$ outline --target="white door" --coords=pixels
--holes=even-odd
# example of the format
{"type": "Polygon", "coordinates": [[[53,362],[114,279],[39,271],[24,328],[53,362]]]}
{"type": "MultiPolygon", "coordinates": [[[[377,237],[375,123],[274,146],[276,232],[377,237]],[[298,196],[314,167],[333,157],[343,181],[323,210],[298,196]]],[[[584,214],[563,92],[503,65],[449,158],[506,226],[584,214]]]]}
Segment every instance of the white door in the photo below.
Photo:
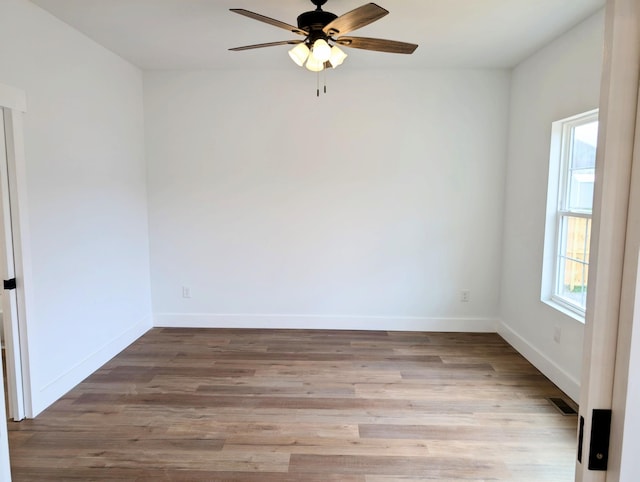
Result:
{"type": "Polygon", "coordinates": [[[629,430],[627,413],[630,409],[628,391],[632,353],[632,339],[640,336],[640,325],[636,322],[636,334],[632,331],[638,317],[635,303],[638,284],[638,256],[640,244],[640,129],[638,103],[640,63],[640,2],[636,0],[607,0],[605,49],[600,106],[600,120],[591,254],[595,255],[590,266],[585,338],[580,404],[580,444],[576,469],[576,480],[582,482],[631,482],[625,463],[637,464],[637,453],[626,462],[623,457],[623,439],[626,451],[639,441],[638,435],[629,430]]]}
{"type": "Polygon", "coordinates": [[[2,311],[6,354],[7,384],[10,417],[14,420],[21,420],[25,417],[25,413],[22,382],[23,381],[20,351],[20,339],[16,290],[16,282],[9,185],[9,179],[5,122],[5,114],[9,110],[0,108],[0,151],[0,283],[2,283],[2,311]]]}
{"type": "MultiPolygon", "coordinates": [[[[3,419],[0,423],[0,480],[9,482],[11,480],[10,461],[8,441],[8,435],[7,424],[3,419]]],[[[5,400],[3,395],[0,399],[0,409],[3,415],[5,412],[5,400]]],[[[3,377],[0,377],[0,389],[4,390],[4,382],[3,377]]],[[[2,368],[2,362],[0,357],[0,368],[2,368]]]]}

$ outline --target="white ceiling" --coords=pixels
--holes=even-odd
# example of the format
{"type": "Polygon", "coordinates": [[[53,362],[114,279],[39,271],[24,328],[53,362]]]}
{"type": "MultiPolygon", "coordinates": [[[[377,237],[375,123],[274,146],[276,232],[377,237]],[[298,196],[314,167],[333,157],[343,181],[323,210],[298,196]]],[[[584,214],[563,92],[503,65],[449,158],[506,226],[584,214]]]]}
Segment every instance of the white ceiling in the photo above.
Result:
{"type": "MultiPolygon", "coordinates": [[[[300,38],[284,30],[229,12],[229,8],[244,8],[295,25],[298,14],[314,8],[309,0],[31,0],[38,5],[124,58],[144,69],[275,68],[294,66],[286,54],[287,46],[283,46],[239,52],[229,52],[228,48],[259,43],[300,38]]],[[[368,67],[404,67],[408,68],[441,67],[465,68],[482,67],[511,67],[603,6],[606,0],[375,0],[391,14],[353,33],[357,36],[386,38],[420,44],[418,50],[411,56],[347,49],[349,68],[368,67]]],[[[361,0],[329,0],[324,9],[340,15],[368,2],[361,0]]]]}

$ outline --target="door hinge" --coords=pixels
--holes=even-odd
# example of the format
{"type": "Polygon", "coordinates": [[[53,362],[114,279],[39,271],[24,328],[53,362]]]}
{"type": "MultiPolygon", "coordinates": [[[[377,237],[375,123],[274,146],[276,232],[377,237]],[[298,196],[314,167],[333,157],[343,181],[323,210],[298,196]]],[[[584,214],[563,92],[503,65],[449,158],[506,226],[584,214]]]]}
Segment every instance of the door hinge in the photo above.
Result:
{"type": "Polygon", "coordinates": [[[4,289],[7,290],[11,290],[16,289],[16,278],[12,278],[8,280],[4,280],[4,289]]]}
{"type": "MultiPolygon", "coordinates": [[[[608,466],[608,454],[609,450],[612,410],[608,409],[594,409],[592,415],[591,433],[588,466],[588,470],[599,471],[606,471],[608,466]]],[[[583,442],[579,440],[579,446],[583,442]]]]}

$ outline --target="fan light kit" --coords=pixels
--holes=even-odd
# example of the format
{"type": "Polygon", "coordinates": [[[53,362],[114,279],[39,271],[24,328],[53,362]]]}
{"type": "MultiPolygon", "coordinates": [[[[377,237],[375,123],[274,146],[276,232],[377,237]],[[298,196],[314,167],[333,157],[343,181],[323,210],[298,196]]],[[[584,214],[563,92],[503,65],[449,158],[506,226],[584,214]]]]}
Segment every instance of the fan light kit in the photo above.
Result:
{"type": "Polygon", "coordinates": [[[373,3],[366,4],[341,16],[322,10],[322,6],[328,0],[310,0],[316,6],[315,10],[302,13],[297,19],[297,27],[244,9],[230,9],[233,12],[281,28],[304,37],[304,40],[289,40],[252,45],[229,49],[233,51],[240,51],[282,45],[295,45],[288,53],[292,60],[299,66],[318,73],[328,68],[336,68],[343,63],[347,55],[339,46],[382,52],[408,54],[412,54],[418,46],[417,44],[374,38],[343,36],[346,34],[380,19],[388,14],[387,10],[373,3]]]}

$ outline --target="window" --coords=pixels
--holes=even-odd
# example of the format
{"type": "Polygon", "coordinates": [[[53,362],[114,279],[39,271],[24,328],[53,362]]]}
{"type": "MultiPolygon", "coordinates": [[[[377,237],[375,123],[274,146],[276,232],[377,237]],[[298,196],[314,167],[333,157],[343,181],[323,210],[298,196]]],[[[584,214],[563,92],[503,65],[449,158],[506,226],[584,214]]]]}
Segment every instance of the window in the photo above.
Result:
{"type": "Polygon", "coordinates": [[[569,311],[583,320],[585,311],[588,280],[589,254],[598,126],[598,111],[586,113],[553,123],[550,164],[547,215],[547,227],[545,239],[545,266],[543,274],[543,300],[565,311],[569,311]]]}

